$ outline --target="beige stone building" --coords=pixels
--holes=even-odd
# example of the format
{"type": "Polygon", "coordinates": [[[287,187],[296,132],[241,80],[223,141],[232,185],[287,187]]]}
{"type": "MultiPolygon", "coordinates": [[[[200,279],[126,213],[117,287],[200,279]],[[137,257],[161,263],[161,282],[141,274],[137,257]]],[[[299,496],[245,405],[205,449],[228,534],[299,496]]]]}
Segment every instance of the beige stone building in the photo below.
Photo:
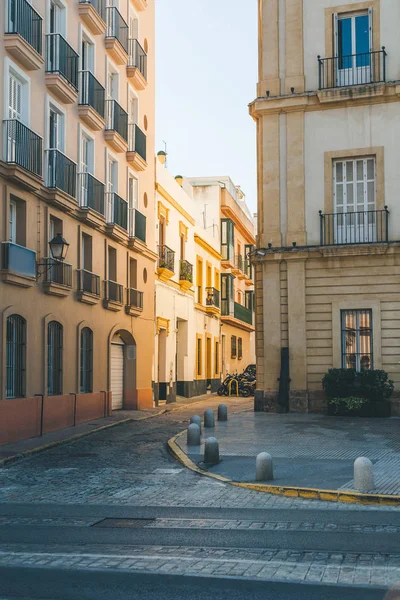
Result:
{"type": "Polygon", "coordinates": [[[2,138],[0,168],[0,230],[1,252],[0,289],[0,444],[46,432],[104,415],[115,409],[148,407],[153,405],[152,370],[154,327],[154,277],[156,262],[154,223],[154,0],[3,0],[0,10],[1,128],[2,138]],[[58,258],[64,239],[69,245],[64,261],[58,258]]]}
{"type": "Polygon", "coordinates": [[[400,43],[397,25],[400,19],[400,3],[389,0],[350,0],[345,4],[331,0],[259,0],[259,79],[256,99],[250,106],[250,112],[257,124],[258,146],[258,224],[257,251],[254,258],[257,286],[256,308],[258,389],[256,399],[256,410],[267,408],[300,411],[321,411],[327,405],[320,388],[323,375],[331,367],[386,369],[398,388],[400,381],[400,247],[400,220],[397,185],[400,121],[400,43]]]}

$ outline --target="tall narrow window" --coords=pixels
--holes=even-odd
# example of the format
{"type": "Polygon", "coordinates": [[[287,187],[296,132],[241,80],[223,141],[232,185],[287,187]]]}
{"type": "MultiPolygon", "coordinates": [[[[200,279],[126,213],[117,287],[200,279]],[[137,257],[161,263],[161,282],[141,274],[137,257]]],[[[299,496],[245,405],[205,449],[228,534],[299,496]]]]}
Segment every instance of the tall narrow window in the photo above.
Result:
{"type": "Polygon", "coordinates": [[[80,393],[92,393],[93,389],[93,334],[92,330],[86,327],[81,330],[81,343],[80,366],[80,393]]]}
{"type": "Polygon", "coordinates": [[[233,359],[237,358],[237,337],[235,336],[231,336],[231,358],[233,359]]]}
{"type": "Polygon", "coordinates": [[[129,226],[129,233],[130,237],[134,237],[136,232],[135,231],[135,212],[138,208],[138,181],[134,176],[129,175],[128,180],[128,206],[129,220],[128,218],[129,226]]]}
{"type": "Polygon", "coordinates": [[[202,340],[201,338],[197,338],[197,357],[196,355],[197,361],[197,377],[201,377],[202,373],[202,340]]]}
{"type": "Polygon", "coordinates": [[[221,313],[223,316],[232,315],[234,311],[234,276],[227,274],[221,274],[221,313]]]}
{"type": "Polygon", "coordinates": [[[365,310],[341,310],[342,358],[342,368],[351,368],[359,371],[373,368],[373,361],[372,320],[372,310],[369,309],[365,310]]]}
{"type": "Polygon", "coordinates": [[[203,300],[203,261],[199,258],[197,258],[196,270],[197,290],[197,300],[198,304],[202,304],[203,300]]]}
{"type": "Polygon", "coordinates": [[[335,23],[336,55],[338,58],[337,84],[343,86],[365,84],[371,82],[371,62],[372,40],[372,8],[371,10],[350,14],[346,13],[335,16],[335,23]]]}
{"type": "Polygon", "coordinates": [[[219,376],[220,371],[219,362],[220,357],[219,356],[219,343],[217,340],[215,343],[215,375],[218,376],[219,376]]]}
{"type": "Polygon", "coordinates": [[[14,314],[7,318],[6,331],[6,398],[15,398],[24,397],[25,393],[25,364],[26,342],[26,322],[24,318],[19,315],[14,314]]]}
{"type": "Polygon", "coordinates": [[[10,209],[9,218],[9,241],[13,243],[16,243],[16,231],[17,225],[16,227],[17,215],[17,206],[15,201],[11,199],[9,209],[10,209]]]}
{"type": "Polygon", "coordinates": [[[234,222],[230,219],[221,219],[221,248],[222,260],[234,260],[234,222]]]}
{"type": "Polygon", "coordinates": [[[237,350],[238,358],[240,361],[243,357],[243,341],[241,337],[239,337],[238,340],[238,346],[237,350]]]}
{"type": "Polygon", "coordinates": [[[48,396],[58,395],[62,395],[63,353],[63,327],[58,321],[51,321],[48,325],[48,339],[47,343],[48,357],[48,383],[47,388],[48,396]]]}

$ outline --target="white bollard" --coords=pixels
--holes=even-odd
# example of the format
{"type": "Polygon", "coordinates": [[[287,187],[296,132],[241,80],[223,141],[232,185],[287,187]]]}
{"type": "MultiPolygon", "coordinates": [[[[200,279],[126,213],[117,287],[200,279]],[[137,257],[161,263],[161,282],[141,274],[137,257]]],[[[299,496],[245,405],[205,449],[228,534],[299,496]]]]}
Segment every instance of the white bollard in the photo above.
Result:
{"type": "Polygon", "coordinates": [[[264,452],[257,455],[256,460],[256,481],[268,481],[273,480],[273,464],[271,455],[265,452],[264,452]]]}
{"type": "Polygon", "coordinates": [[[360,457],[355,460],[354,465],[354,488],[361,492],[368,492],[374,489],[374,484],[373,467],[372,463],[368,458],[364,457],[360,457]]]}
{"type": "Polygon", "coordinates": [[[194,423],[193,423],[188,426],[187,431],[187,445],[190,446],[200,446],[200,429],[198,425],[194,423]]]}
{"type": "Polygon", "coordinates": [[[207,409],[204,413],[204,427],[207,428],[213,428],[215,425],[215,421],[214,414],[212,409],[207,409]]]}
{"type": "Polygon", "coordinates": [[[201,417],[196,415],[195,415],[190,418],[190,424],[194,423],[198,425],[200,429],[200,434],[202,430],[201,421],[201,417]]]}
{"type": "Polygon", "coordinates": [[[219,444],[216,438],[212,437],[206,439],[205,443],[204,458],[204,463],[212,465],[219,463],[219,444]]]}

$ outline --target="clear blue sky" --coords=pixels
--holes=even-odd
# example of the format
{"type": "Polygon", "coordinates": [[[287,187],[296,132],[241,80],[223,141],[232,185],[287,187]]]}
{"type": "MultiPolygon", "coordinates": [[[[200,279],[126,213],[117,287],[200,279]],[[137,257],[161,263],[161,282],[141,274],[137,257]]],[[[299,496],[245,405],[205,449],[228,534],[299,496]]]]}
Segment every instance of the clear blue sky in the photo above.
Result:
{"type": "Polygon", "coordinates": [[[257,47],[257,0],[156,0],[156,112],[156,151],[165,149],[162,140],[167,142],[168,168],[174,175],[193,176],[230,175],[236,185],[240,185],[246,194],[248,204],[252,212],[256,212],[256,155],[255,124],[248,113],[248,103],[255,98],[256,92],[258,52],[257,47]]]}

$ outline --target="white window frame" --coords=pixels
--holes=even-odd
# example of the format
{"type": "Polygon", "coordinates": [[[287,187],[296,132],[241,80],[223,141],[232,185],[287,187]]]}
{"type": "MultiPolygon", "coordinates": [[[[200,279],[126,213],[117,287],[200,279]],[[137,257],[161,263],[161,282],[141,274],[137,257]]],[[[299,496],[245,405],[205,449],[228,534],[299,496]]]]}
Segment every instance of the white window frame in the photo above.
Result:
{"type": "Polygon", "coordinates": [[[52,2],[57,5],[64,14],[58,31],[56,33],[61,34],[65,39],[68,34],[67,28],[68,24],[68,7],[67,3],[63,0],[47,0],[46,5],[46,22],[47,24],[46,29],[46,33],[50,33],[50,6],[52,2]]]}
{"type": "Polygon", "coordinates": [[[57,149],[64,153],[65,153],[66,141],[66,112],[61,105],[56,102],[53,98],[48,95],[46,96],[45,121],[45,149],[50,149],[50,111],[51,109],[60,115],[61,119],[61,126],[60,131],[62,137],[58,136],[59,143],[57,149]]]}
{"type": "Polygon", "coordinates": [[[30,100],[31,96],[31,79],[27,76],[25,72],[7,57],[4,57],[4,93],[3,97],[4,107],[3,111],[4,119],[8,120],[9,94],[9,85],[10,73],[15,77],[20,80],[22,84],[21,105],[21,122],[29,127],[31,114],[30,113],[31,104],[30,100]]]}
{"type": "Polygon", "coordinates": [[[128,167],[127,174],[127,189],[128,211],[128,228],[129,234],[132,238],[134,235],[134,216],[135,210],[139,210],[139,180],[135,174],[128,167]],[[130,181],[132,180],[136,181],[136,188],[137,192],[136,197],[136,201],[134,204],[131,202],[130,191],[130,181]]]}
{"type": "Polygon", "coordinates": [[[9,241],[12,243],[16,244],[17,220],[17,204],[15,200],[10,199],[9,208],[9,241]]]}
{"type": "Polygon", "coordinates": [[[79,70],[81,71],[83,70],[82,59],[81,50],[82,52],[82,43],[85,41],[89,43],[91,47],[91,53],[90,60],[92,68],[87,69],[95,76],[96,70],[96,44],[95,39],[81,24],[79,27],[79,41],[78,39],[79,47],[79,70]]]}
{"type": "Polygon", "coordinates": [[[355,317],[355,326],[354,328],[356,337],[355,338],[355,368],[357,372],[361,372],[361,345],[360,322],[361,313],[369,313],[370,317],[370,352],[366,354],[370,356],[369,370],[374,368],[373,343],[373,317],[371,309],[341,309],[341,343],[342,365],[342,369],[351,368],[346,365],[346,360],[347,354],[344,347],[346,343],[346,335],[344,327],[345,317],[346,313],[353,313],[355,317]]]}
{"type": "Polygon", "coordinates": [[[119,102],[120,92],[120,71],[118,67],[109,59],[107,59],[106,78],[106,99],[113,99],[119,102]],[[109,75],[111,74],[116,75],[116,81],[117,83],[114,96],[110,96],[109,83],[109,75]]]}
{"type": "Polygon", "coordinates": [[[87,129],[79,125],[79,133],[78,137],[79,141],[78,154],[78,158],[79,172],[82,172],[82,161],[83,155],[82,149],[83,139],[86,138],[91,145],[90,154],[87,172],[94,176],[95,172],[95,139],[87,129]]]}

